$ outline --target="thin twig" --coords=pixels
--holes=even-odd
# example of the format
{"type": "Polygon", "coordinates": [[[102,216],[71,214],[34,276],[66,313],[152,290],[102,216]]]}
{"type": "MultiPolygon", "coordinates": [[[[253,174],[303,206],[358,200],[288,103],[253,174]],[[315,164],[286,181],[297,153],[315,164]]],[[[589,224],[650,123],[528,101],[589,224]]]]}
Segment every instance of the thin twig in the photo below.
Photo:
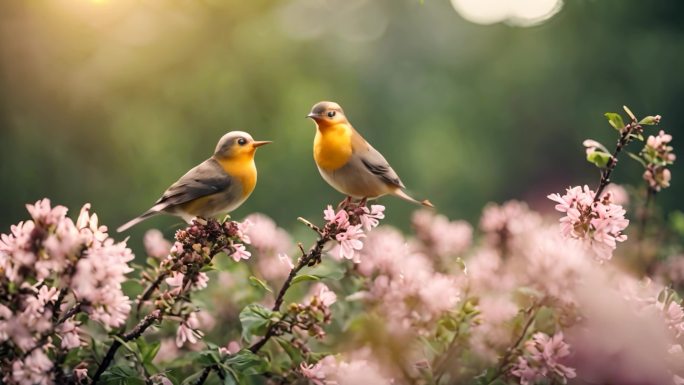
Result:
{"type": "MultiPolygon", "coordinates": [[[[286,280],[279,291],[274,304],[272,311],[279,311],[283,303],[285,294],[290,287],[293,280],[301,269],[312,264],[321,259],[323,249],[326,243],[331,239],[332,235],[328,232],[322,230],[308,221],[300,217],[297,219],[319,234],[319,237],[313,247],[300,258],[297,264],[290,272],[286,280]]],[[[273,323],[268,329],[264,337],[248,348],[254,353],[258,352],[268,341],[272,337],[276,335],[276,327],[277,323],[273,323]]]]}
{"type": "Polygon", "coordinates": [[[160,286],[163,281],[168,275],[168,271],[161,271],[157,277],[145,290],[138,298],[137,303],[136,310],[138,314],[144,302],[149,299],[154,291],[160,286]]]}
{"type": "MultiPolygon", "coordinates": [[[[163,313],[161,309],[156,309],[140,321],[131,331],[120,336],[121,340],[127,342],[138,338],[154,323],[163,318],[163,313]]],[[[122,344],[117,338],[112,344],[106,354],[93,376],[91,384],[96,384],[105,370],[107,369],[112,362],[116,353],[122,344]]]]}
{"type": "Polygon", "coordinates": [[[618,162],[618,155],[627,144],[629,144],[632,138],[631,135],[634,131],[640,132],[642,126],[638,124],[636,120],[634,120],[628,124],[621,130],[621,134],[614,151],[605,167],[601,172],[601,177],[594,198],[594,202],[598,202],[601,198],[601,194],[611,181],[610,177],[618,162]]]}
{"type": "Polygon", "coordinates": [[[499,364],[494,375],[489,383],[490,384],[494,382],[498,378],[502,375],[505,369],[510,363],[513,353],[519,346],[522,342],[527,334],[529,329],[533,322],[535,318],[539,303],[535,302],[525,311],[528,317],[522,329],[521,333],[515,341],[506,351],[501,359],[499,364]]]}

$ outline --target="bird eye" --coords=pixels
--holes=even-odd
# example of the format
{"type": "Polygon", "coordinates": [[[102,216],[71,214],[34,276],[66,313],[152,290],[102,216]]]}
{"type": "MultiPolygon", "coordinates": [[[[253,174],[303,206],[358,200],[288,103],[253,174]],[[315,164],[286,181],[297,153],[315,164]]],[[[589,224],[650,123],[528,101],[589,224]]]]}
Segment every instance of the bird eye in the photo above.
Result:
{"type": "Polygon", "coordinates": [[[327,114],[327,115],[329,118],[333,118],[336,114],[336,112],[334,111],[329,111],[327,114]]]}
{"type": "Polygon", "coordinates": [[[247,142],[248,141],[244,138],[239,138],[237,141],[238,144],[242,146],[244,146],[247,142]]]}

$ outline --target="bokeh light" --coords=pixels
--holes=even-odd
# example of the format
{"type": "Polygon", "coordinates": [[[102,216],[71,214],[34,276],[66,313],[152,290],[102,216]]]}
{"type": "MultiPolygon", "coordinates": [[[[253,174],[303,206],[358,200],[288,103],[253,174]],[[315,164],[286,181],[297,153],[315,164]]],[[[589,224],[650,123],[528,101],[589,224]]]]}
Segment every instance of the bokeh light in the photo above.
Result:
{"type": "Polygon", "coordinates": [[[563,0],[451,0],[452,5],[463,18],[474,23],[487,25],[502,22],[511,25],[524,27],[537,25],[547,20],[559,12],[563,4],[563,0]]]}

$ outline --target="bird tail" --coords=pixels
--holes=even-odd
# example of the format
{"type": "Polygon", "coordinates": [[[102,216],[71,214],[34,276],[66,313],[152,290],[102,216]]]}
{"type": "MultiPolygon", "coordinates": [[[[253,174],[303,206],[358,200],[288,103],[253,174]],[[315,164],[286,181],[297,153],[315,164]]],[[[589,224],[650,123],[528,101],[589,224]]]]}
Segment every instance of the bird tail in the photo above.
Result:
{"type": "Polygon", "coordinates": [[[410,196],[404,191],[403,190],[398,188],[392,194],[404,200],[420,205],[431,208],[434,208],[434,206],[429,200],[425,200],[419,201],[414,198],[410,196]]]}
{"type": "Polygon", "coordinates": [[[124,232],[133,226],[159,213],[159,211],[153,210],[149,210],[137,217],[129,221],[116,229],[118,233],[124,232]]]}

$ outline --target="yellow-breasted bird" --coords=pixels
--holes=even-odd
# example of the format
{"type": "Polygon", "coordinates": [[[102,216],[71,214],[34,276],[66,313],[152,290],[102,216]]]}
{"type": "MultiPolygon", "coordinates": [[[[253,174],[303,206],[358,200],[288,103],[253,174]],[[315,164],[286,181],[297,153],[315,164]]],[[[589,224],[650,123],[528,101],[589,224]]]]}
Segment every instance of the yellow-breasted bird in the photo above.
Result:
{"type": "Polygon", "coordinates": [[[314,143],[314,160],[323,179],[335,189],[351,198],[362,199],[370,199],[389,194],[414,203],[429,207],[434,207],[428,200],[419,201],[413,198],[403,191],[405,187],[399,177],[380,152],[371,146],[354,128],[347,119],[342,109],[336,102],[323,101],[314,105],[307,117],[315,121],[317,128],[314,143]]]}
{"type": "Polygon", "coordinates": [[[255,187],[257,179],[257,172],[254,160],[254,156],[257,148],[272,142],[268,141],[255,141],[249,133],[238,131],[233,131],[226,134],[220,139],[212,156],[189,171],[168,188],[149,210],[118,228],[117,232],[122,232],[150,217],[160,213],[166,213],[179,216],[187,222],[196,217],[211,217],[219,214],[228,213],[239,207],[250,195],[255,187]]]}

